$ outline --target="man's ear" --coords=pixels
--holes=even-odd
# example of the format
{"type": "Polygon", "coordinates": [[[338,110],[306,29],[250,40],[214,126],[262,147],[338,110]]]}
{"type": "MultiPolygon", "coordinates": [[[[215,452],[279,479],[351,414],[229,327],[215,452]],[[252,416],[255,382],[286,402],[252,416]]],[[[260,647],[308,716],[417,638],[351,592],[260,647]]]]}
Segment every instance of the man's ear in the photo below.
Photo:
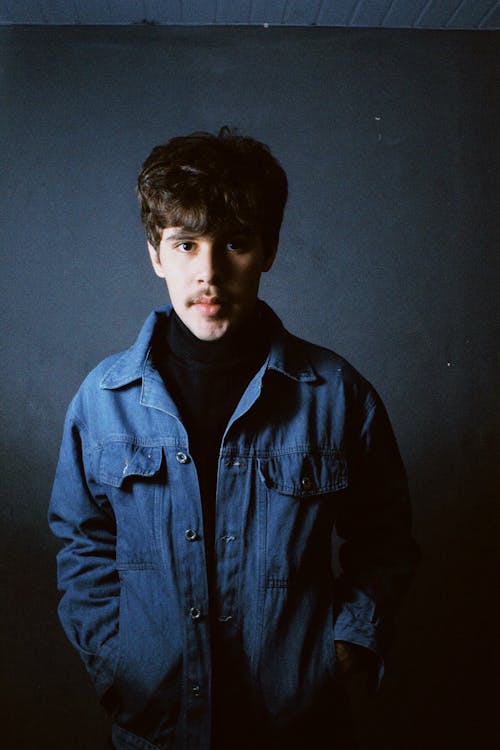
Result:
{"type": "Polygon", "coordinates": [[[152,266],[154,271],[159,278],[164,278],[164,272],[159,253],[155,247],[148,241],[148,249],[152,266]]]}
{"type": "Polygon", "coordinates": [[[277,242],[270,246],[266,246],[265,251],[265,258],[264,256],[262,271],[266,272],[270,270],[274,262],[277,252],[278,248],[278,244],[277,242]]]}

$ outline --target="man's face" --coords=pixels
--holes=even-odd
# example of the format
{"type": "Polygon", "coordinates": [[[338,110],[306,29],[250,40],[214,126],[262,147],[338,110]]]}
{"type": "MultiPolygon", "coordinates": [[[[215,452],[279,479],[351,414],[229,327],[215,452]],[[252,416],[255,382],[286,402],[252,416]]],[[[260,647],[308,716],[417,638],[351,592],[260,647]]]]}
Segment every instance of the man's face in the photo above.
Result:
{"type": "Polygon", "coordinates": [[[253,233],[230,232],[222,230],[214,234],[198,235],[182,227],[168,227],[163,230],[158,252],[148,243],[151,260],[155,273],[165,280],[174,310],[191,332],[201,340],[210,341],[219,339],[229,332],[236,330],[253,311],[257,298],[261,273],[270,269],[276,253],[266,253],[260,235],[253,233]]]}

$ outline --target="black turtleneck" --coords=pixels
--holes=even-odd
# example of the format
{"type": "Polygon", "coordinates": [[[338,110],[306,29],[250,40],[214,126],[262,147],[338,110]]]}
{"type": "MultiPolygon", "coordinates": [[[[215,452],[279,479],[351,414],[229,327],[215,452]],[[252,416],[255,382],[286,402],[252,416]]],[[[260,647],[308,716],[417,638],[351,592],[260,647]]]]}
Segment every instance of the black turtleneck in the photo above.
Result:
{"type": "Polygon", "coordinates": [[[156,349],[156,364],[179,410],[189,438],[189,449],[197,470],[203,510],[206,546],[209,568],[213,561],[212,556],[215,525],[215,501],[219,451],[226,426],[250,380],[264,362],[269,350],[269,337],[262,319],[262,312],[258,307],[254,315],[233,333],[229,333],[214,341],[204,341],[197,338],[184,324],[174,311],[169,317],[166,329],[166,354],[164,339],[156,349]]]}

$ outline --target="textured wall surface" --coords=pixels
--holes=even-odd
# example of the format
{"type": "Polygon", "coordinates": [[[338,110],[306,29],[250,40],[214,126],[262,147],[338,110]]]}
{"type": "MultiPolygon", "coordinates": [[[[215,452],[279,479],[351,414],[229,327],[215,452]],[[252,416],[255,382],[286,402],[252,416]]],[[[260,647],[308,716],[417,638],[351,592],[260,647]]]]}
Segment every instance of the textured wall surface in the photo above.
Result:
{"type": "Polygon", "coordinates": [[[318,26],[412,28],[429,29],[498,29],[500,25],[500,3],[495,0],[162,0],[21,0],[0,0],[0,24],[50,25],[125,25],[129,24],[180,25],[253,25],[318,26]]]}
{"type": "Polygon", "coordinates": [[[292,331],[341,352],[373,382],[388,406],[407,466],[414,500],[416,533],[423,549],[422,569],[401,613],[400,628],[381,694],[358,711],[362,748],[386,750],[481,747],[488,737],[490,652],[497,633],[493,621],[494,477],[493,450],[495,391],[492,329],[495,297],[493,252],[495,109],[492,79],[499,37],[489,32],[423,32],[316,29],[174,29],[149,28],[0,28],[1,242],[2,365],[1,369],[2,499],[1,503],[3,694],[5,748],[104,749],[107,727],[82,666],[67,644],[57,621],[54,558],[57,546],[46,528],[46,511],[66,406],[87,371],[103,357],[130,344],[149,310],[164,301],[165,289],[150,269],[134,194],[135,174],[152,146],[174,135],[232,124],[268,143],[289,172],[290,195],[276,267],[265,279],[261,292],[292,331]]]}

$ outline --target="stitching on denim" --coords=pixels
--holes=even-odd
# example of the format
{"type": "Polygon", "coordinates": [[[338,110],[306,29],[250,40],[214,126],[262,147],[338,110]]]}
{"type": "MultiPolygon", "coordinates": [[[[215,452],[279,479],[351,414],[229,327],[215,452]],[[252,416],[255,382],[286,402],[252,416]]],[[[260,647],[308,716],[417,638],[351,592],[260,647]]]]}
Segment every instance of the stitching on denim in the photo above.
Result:
{"type": "Polygon", "coordinates": [[[267,582],[267,588],[284,589],[288,588],[288,578],[268,577],[267,582]]]}
{"type": "Polygon", "coordinates": [[[150,562],[121,562],[117,564],[117,571],[140,570],[160,570],[160,566],[158,563],[150,562]]]}
{"type": "Polygon", "coordinates": [[[342,450],[335,446],[310,444],[298,444],[290,447],[266,450],[260,450],[252,446],[245,447],[233,446],[227,446],[220,454],[220,458],[240,457],[253,458],[269,458],[293,455],[298,454],[326,456],[340,460],[344,460],[344,454],[342,450]]]}
{"type": "Polygon", "coordinates": [[[165,437],[160,436],[154,439],[148,438],[143,438],[133,435],[116,433],[112,433],[101,440],[94,442],[89,448],[89,452],[94,453],[102,450],[111,445],[125,445],[134,446],[138,448],[182,448],[186,449],[186,441],[179,438],[165,437]]]}

